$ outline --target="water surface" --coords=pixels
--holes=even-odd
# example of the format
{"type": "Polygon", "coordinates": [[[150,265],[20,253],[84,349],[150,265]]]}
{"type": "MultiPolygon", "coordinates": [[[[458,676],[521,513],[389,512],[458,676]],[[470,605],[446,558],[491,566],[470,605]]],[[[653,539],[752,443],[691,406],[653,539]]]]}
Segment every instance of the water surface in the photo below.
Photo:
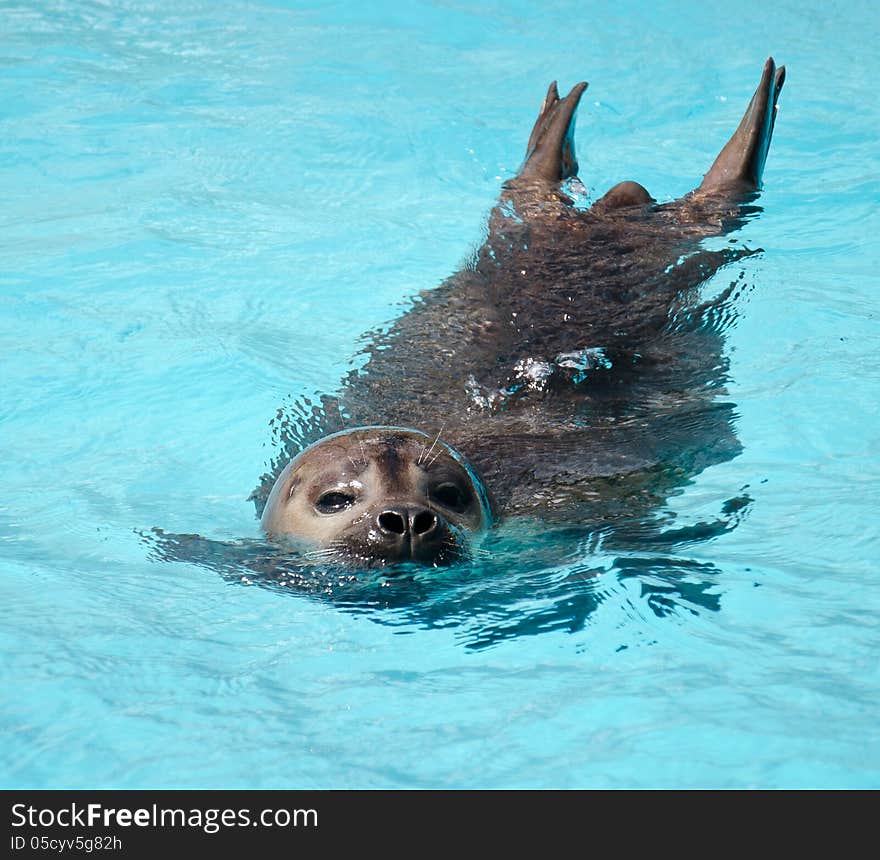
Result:
{"type": "Polygon", "coordinates": [[[0,117],[0,286],[4,373],[0,402],[2,586],[2,785],[7,788],[150,787],[879,787],[878,698],[878,298],[877,11],[871,3],[740,4],[735,15],[703,4],[350,3],[34,2],[2,3],[0,117]],[[725,334],[740,456],[703,471],[655,514],[676,529],[716,520],[730,499],[748,498],[729,529],[709,539],[614,550],[599,541],[510,526],[491,562],[436,581],[385,585],[341,599],[249,584],[232,572],[157,558],[141,535],[154,527],[227,541],[259,537],[249,493],[274,452],[270,422],[279,407],[334,390],[359,359],[364,333],[387,326],[420,290],[442,282],[477,243],[500,183],[516,172],[547,82],[591,81],[577,120],[581,178],[594,198],[621,179],[638,179],[661,201],[692,189],[737,122],[770,53],[790,70],[765,175],[764,211],[735,238],[764,252],[716,275],[704,289],[713,295],[741,276],[736,322],[725,334]]]}

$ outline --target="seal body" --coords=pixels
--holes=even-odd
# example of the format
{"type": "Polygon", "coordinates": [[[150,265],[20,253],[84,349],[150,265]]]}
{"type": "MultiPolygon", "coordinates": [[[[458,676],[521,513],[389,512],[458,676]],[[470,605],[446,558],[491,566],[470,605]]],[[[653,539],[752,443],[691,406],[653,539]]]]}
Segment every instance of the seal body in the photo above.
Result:
{"type": "Polygon", "coordinates": [[[365,367],[347,377],[338,395],[326,398],[289,438],[255,496],[265,532],[272,537],[291,535],[354,557],[434,563],[466,555],[467,535],[487,527],[491,506],[476,503],[491,494],[497,517],[532,516],[581,523],[625,518],[652,505],[705,466],[733,457],[740,449],[732,428],[732,407],[719,400],[725,377],[722,330],[712,321],[728,296],[701,305],[696,289],[719,268],[751,253],[748,249],[704,250],[701,241],[737,228],[754,210],[785,72],[770,59],[742,122],[696,190],[671,203],[658,205],[638,182],[621,183],[587,209],[574,206],[562,183],[577,176],[573,137],[575,111],[586,84],[579,84],[563,99],[552,84],[529,140],[525,162],[517,177],[506,184],[489,219],[488,238],[467,266],[438,287],[422,294],[411,310],[371,343],[365,367]],[[448,511],[421,469],[426,444],[432,442],[455,484],[475,501],[467,511],[448,511]],[[347,505],[335,528],[314,504],[337,485],[366,484],[358,502],[347,505]],[[290,485],[317,478],[318,489],[301,497],[290,485]],[[436,528],[448,536],[430,546],[421,539],[436,528]],[[339,434],[300,453],[303,442],[339,434]],[[385,511],[393,538],[380,538],[385,511]],[[357,447],[366,445],[360,473],[357,447]],[[397,428],[419,428],[394,437],[397,428]]]}

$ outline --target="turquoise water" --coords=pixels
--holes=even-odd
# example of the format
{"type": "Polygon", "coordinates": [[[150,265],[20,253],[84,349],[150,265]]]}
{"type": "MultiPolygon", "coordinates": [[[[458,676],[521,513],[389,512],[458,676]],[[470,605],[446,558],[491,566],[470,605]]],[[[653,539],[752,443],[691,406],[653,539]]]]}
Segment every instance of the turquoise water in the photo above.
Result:
{"type": "Polygon", "coordinates": [[[89,2],[0,3],[0,264],[3,383],[1,406],[2,782],[3,788],[146,787],[880,787],[878,380],[878,298],[880,166],[876,5],[870,2],[765,4],[643,3],[483,3],[89,2]],[[736,124],[769,54],[789,67],[761,201],[764,210],[737,238],[765,251],[712,278],[709,294],[744,272],[738,319],[726,336],[741,455],[703,471],[657,514],[685,527],[715,518],[731,497],[749,498],[734,529],[660,551],[606,551],[600,541],[507,531],[496,561],[451,581],[379,585],[373,599],[336,600],[247,584],[231,569],[159,560],[143,536],[154,527],[226,541],[259,536],[249,494],[274,452],[269,423],[279,406],[337,388],[369,331],[387,325],[419,290],[440,283],[477,242],[501,181],[515,173],[548,81],[591,81],[579,114],[577,139],[582,180],[594,197],[622,179],[638,179],[661,201],[692,189],[736,124]]]}

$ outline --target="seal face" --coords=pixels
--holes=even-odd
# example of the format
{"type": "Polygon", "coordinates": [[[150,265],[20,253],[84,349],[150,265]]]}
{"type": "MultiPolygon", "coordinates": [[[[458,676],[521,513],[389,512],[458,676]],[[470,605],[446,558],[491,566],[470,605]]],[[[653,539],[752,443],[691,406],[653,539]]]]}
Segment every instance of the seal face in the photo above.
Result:
{"type": "Polygon", "coordinates": [[[260,523],[268,537],[287,540],[323,552],[333,560],[385,566],[406,560],[439,567],[468,557],[470,539],[491,527],[491,506],[479,476],[454,449],[422,432],[398,427],[364,427],[337,433],[314,444],[295,457],[280,474],[271,491],[260,523]]]}

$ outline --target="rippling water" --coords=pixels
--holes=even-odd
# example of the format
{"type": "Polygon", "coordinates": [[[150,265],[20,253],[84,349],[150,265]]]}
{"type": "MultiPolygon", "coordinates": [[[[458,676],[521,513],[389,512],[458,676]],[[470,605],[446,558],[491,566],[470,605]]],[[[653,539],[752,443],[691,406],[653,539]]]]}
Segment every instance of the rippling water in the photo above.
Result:
{"type": "Polygon", "coordinates": [[[878,298],[877,12],[871,3],[741,4],[735,15],[700,4],[574,4],[377,4],[94,2],[5,2],[0,40],[1,315],[4,365],[0,410],[3,625],[3,787],[880,787],[878,575],[878,298]],[[597,534],[514,523],[490,541],[488,555],[465,569],[403,582],[370,579],[302,592],[278,576],[259,583],[234,554],[181,564],[144,537],[154,527],[231,543],[259,538],[249,494],[274,452],[270,421],[280,406],[336,390],[371,332],[388,326],[420,289],[441,283],[477,243],[500,182],[515,173],[547,82],[591,80],[577,123],[581,177],[594,197],[621,179],[636,178],[664,201],[693,188],[737,121],[769,53],[789,69],[758,216],[736,238],[764,251],[713,277],[705,293],[716,294],[743,272],[735,322],[725,330],[740,456],[705,470],[653,512],[659,527],[613,545],[597,534]]]}

